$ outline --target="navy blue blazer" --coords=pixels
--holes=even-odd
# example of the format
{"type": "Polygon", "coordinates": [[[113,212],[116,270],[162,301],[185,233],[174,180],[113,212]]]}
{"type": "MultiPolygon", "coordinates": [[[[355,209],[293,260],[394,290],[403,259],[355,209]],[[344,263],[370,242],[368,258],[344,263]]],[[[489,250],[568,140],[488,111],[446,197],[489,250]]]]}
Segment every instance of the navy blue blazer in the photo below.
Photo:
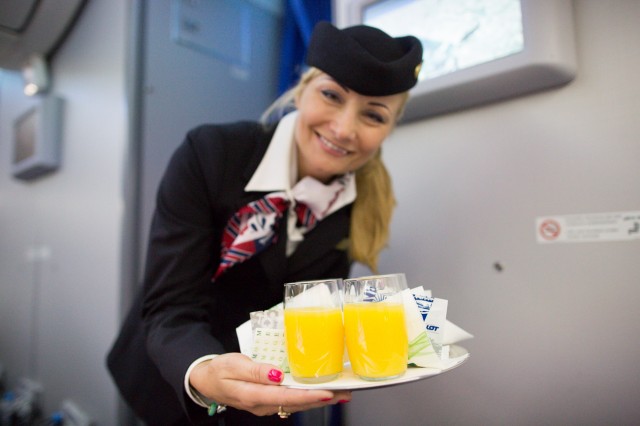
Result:
{"type": "Polygon", "coordinates": [[[349,237],[351,206],[346,206],[318,223],[290,257],[286,256],[286,225],[279,226],[277,243],[247,261],[231,268],[212,284],[211,279],[220,261],[220,245],[223,229],[231,215],[249,202],[264,196],[263,192],[245,193],[244,188],[264,155],[275,130],[256,123],[242,122],[228,125],[203,125],[192,130],[173,155],[160,184],[150,233],[143,285],[107,358],[108,368],[123,397],[140,419],[151,425],[215,424],[223,418],[226,426],[237,424],[288,424],[277,416],[257,417],[246,412],[230,408],[224,413],[209,418],[205,409],[192,402],[183,388],[184,374],[190,364],[202,355],[239,351],[235,328],[249,319],[249,312],[267,309],[283,300],[283,283],[312,279],[347,277],[351,265],[343,241],[349,237]]]}

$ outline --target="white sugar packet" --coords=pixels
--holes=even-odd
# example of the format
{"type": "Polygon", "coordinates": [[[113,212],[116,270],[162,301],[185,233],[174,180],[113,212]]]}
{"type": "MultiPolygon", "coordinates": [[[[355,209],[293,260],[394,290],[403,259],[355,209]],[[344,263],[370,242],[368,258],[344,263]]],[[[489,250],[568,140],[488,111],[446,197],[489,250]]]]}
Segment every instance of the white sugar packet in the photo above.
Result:
{"type": "Polygon", "coordinates": [[[446,321],[446,317],[448,301],[444,299],[429,297],[420,295],[413,293],[414,298],[422,317],[427,334],[430,338],[436,352],[441,359],[445,358],[442,351],[444,330],[444,326],[446,321]]]}
{"type": "Polygon", "coordinates": [[[442,345],[452,345],[461,342],[461,341],[470,339],[474,337],[472,334],[466,331],[450,321],[446,320],[444,325],[443,338],[442,345]]]}
{"type": "Polygon", "coordinates": [[[442,364],[438,355],[435,350],[427,333],[418,306],[410,289],[404,289],[401,294],[405,311],[405,319],[409,345],[408,364],[414,364],[420,367],[425,367],[442,368],[442,364]]]}
{"type": "Polygon", "coordinates": [[[422,296],[431,297],[432,295],[432,291],[427,289],[426,290],[422,287],[424,286],[418,286],[411,289],[411,293],[415,295],[422,296]]]}
{"type": "MultiPolygon", "coordinates": [[[[474,336],[449,320],[450,319],[445,319],[442,328],[442,344],[443,348],[449,345],[451,345],[473,338],[474,336]]],[[[420,296],[432,297],[432,290],[426,290],[421,286],[419,286],[411,289],[412,294],[420,296]]]]}

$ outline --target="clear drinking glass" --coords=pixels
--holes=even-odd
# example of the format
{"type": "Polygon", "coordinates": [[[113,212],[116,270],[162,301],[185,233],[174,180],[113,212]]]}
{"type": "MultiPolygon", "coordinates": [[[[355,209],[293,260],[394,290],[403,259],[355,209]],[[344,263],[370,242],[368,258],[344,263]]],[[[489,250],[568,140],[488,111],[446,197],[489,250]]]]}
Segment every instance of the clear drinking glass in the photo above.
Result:
{"type": "Polygon", "coordinates": [[[343,368],[344,342],[344,333],[340,289],[342,280],[338,279],[323,280],[288,283],[284,284],[284,311],[285,333],[288,360],[292,378],[300,383],[320,383],[336,379],[343,368]]]}
{"type": "Polygon", "coordinates": [[[402,298],[400,293],[406,288],[406,283],[396,274],[355,278],[344,280],[344,304],[343,308],[346,343],[352,370],[361,379],[374,381],[385,380],[402,376],[406,372],[408,357],[408,342],[402,298]]]}
{"type": "Polygon", "coordinates": [[[401,291],[404,289],[408,288],[406,277],[405,273],[390,273],[392,274],[376,275],[358,277],[358,279],[369,279],[382,278],[388,280],[396,281],[396,284],[401,291]]]}

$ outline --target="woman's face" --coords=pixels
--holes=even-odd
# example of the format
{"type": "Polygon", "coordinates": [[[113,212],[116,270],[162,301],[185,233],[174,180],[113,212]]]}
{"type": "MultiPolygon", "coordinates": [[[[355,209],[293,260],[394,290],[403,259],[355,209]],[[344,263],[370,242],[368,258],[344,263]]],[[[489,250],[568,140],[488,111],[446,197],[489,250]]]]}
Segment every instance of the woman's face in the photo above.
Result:
{"type": "Polygon", "coordinates": [[[341,85],[324,72],[309,81],[296,98],[296,105],[299,112],[294,135],[298,150],[298,165],[299,179],[309,175],[325,183],[337,175],[356,170],[365,164],[377,151],[384,140],[390,133],[395,124],[396,118],[406,98],[405,94],[398,94],[387,96],[367,96],[361,95],[341,85]]]}

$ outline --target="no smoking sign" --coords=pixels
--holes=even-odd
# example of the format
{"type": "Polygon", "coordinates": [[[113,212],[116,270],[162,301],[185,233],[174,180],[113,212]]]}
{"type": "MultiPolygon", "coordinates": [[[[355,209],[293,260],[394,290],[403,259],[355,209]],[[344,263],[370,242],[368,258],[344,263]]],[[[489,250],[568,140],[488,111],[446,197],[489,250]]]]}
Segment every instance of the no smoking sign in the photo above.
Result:
{"type": "Polygon", "coordinates": [[[539,228],[539,236],[545,240],[550,241],[557,239],[561,232],[561,227],[560,223],[553,219],[545,219],[540,223],[539,228]]]}
{"type": "Polygon", "coordinates": [[[627,211],[625,212],[616,212],[596,213],[541,217],[536,218],[536,238],[538,243],[567,243],[640,240],[640,211],[627,211]]]}

